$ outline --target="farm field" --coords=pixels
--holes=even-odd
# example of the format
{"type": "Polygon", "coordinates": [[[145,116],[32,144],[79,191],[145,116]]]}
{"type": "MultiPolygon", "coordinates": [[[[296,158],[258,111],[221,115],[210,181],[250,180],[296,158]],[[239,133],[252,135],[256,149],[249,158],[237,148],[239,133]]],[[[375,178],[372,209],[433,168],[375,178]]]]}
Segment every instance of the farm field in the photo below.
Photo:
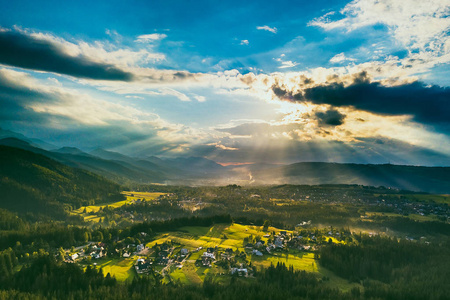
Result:
{"type": "MultiPolygon", "coordinates": [[[[422,222],[429,221],[436,221],[438,220],[437,216],[433,215],[424,215],[424,216],[417,214],[409,214],[407,217],[413,220],[422,222]]],[[[403,215],[396,213],[376,212],[366,212],[366,215],[370,217],[376,216],[395,217],[404,217],[403,215]]]]}
{"type": "Polygon", "coordinates": [[[107,207],[116,208],[120,207],[124,205],[131,204],[141,200],[146,201],[152,201],[158,198],[159,196],[164,195],[164,193],[150,192],[130,192],[126,191],[121,194],[125,195],[126,199],[122,201],[112,202],[108,203],[104,203],[100,205],[83,206],[75,210],[71,211],[71,214],[77,215],[81,215],[84,219],[84,221],[98,222],[101,219],[95,214],[101,209],[107,207]]]}
{"type": "Polygon", "coordinates": [[[110,275],[115,277],[118,281],[122,281],[131,280],[136,276],[136,271],[135,273],[134,265],[138,257],[132,257],[134,258],[112,259],[103,259],[97,263],[97,267],[102,269],[104,275],[110,273],[110,275]]]}

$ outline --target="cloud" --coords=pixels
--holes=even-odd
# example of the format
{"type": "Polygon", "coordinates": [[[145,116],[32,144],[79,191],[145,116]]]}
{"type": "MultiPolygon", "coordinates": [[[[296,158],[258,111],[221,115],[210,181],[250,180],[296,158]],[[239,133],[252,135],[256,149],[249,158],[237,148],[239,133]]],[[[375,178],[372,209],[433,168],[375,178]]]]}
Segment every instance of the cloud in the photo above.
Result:
{"type": "Polygon", "coordinates": [[[265,122],[255,122],[251,123],[246,123],[238,125],[233,127],[223,128],[216,128],[217,131],[230,133],[234,137],[242,137],[247,136],[253,139],[262,139],[267,141],[267,139],[286,139],[289,134],[295,134],[297,130],[303,131],[305,127],[301,124],[296,123],[286,124],[280,124],[265,122]]]}
{"type": "Polygon", "coordinates": [[[354,0],[345,6],[340,12],[341,19],[336,13],[332,12],[311,21],[308,25],[321,27],[326,30],[331,30],[340,28],[350,31],[360,28],[379,24],[383,24],[387,26],[390,33],[405,46],[411,50],[445,52],[444,45],[448,45],[449,41],[448,31],[450,27],[450,23],[448,1],[444,0],[429,1],[413,0],[395,1],[397,0],[354,0]]]}
{"type": "Polygon", "coordinates": [[[154,33],[152,34],[139,35],[135,41],[138,42],[143,43],[157,41],[161,40],[166,38],[168,36],[165,34],[154,33]]]}
{"type": "Polygon", "coordinates": [[[286,68],[291,68],[296,66],[300,63],[289,61],[281,61],[281,66],[277,67],[281,69],[286,68]]]}
{"type": "Polygon", "coordinates": [[[341,53],[337,54],[333,57],[330,60],[331,63],[339,63],[345,61],[355,61],[355,59],[348,57],[346,57],[344,53],[341,53]]]}
{"type": "Polygon", "coordinates": [[[277,85],[272,86],[272,91],[278,98],[290,101],[297,102],[305,101],[320,105],[325,104],[337,107],[352,107],[356,109],[383,115],[411,115],[416,121],[429,124],[444,123],[450,123],[450,88],[446,88],[437,86],[428,86],[421,82],[417,82],[388,86],[383,85],[379,82],[370,82],[366,73],[360,73],[351,84],[347,85],[339,81],[321,84],[311,87],[301,89],[299,93],[293,93],[277,85]]]}
{"type": "Polygon", "coordinates": [[[210,143],[205,145],[208,146],[214,146],[214,147],[222,150],[231,151],[235,151],[239,150],[238,148],[226,146],[224,145],[220,142],[216,142],[214,143],[210,143]]]}
{"type": "Polygon", "coordinates": [[[179,100],[187,102],[192,100],[187,96],[187,95],[173,89],[167,88],[163,88],[159,90],[162,95],[169,95],[177,97],[179,100]]]}
{"type": "Polygon", "coordinates": [[[125,149],[129,151],[148,151],[147,154],[154,154],[175,151],[179,146],[208,141],[204,133],[183,125],[170,123],[160,118],[157,114],[140,110],[131,106],[101,99],[90,95],[88,91],[76,90],[63,86],[47,84],[47,79],[42,81],[35,79],[26,73],[0,68],[0,124],[3,128],[7,128],[25,133],[31,132],[35,138],[51,137],[50,142],[60,145],[71,145],[83,148],[91,148],[100,147],[125,149]]]}
{"type": "Polygon", "coordinates": [[[249,45],[249,41],[247,40],[241,40],[240,45],[249,45]]]}
{"type": "Polygon", "coordinates": [[[318,118],[319,124],[319,125],[332,126],[338,126],[343,124],[345,117],[347,116],[334,109],[331,109],[324,112],[316,112],[315,116],[318,118]]]}
{"type": "MultiPolygon", "coordinates": [[[[81,40],[69,41],[53,35],[15,28],[12,30],[7,30],[0,32],[0,63],[10,66],[73,76],[79,79],[81,83],[113,90],[117,87],[123,88],[127,86],[131,91],[136,85],[150,86],[181,83],[188,81],[195,82],[205,74],[198,73],[194,74],[183,70],[167,70],[154,67],[145,67],[149,62],[153,64],[165,59],[165,54],[150,52],[146,49],[131,49],[121,44],[112,44],[108,42],[98,41],[90,43],[81,40]]],[[[207,75],[208,78],[215,77],[207,75]]]]}
{"type": "Polygon", "coordinates": [[[276,34],[277,32],[277,28],[275,27],[270,27],[266,25],[262,26],[258,26],[256,27],[258,31],[259,30],[263,30],[271,32],[276,34]]]}
{"type": "Polygon", "coordinates": [[[198,95],[193,97],[199,102],[205,102],[206,100],[207,99],[203,96],[198,95]]]}
{"type": "Polygon", "coordinates": [[[0,32],[0,63],[7,65],[23,68],[69,75],[76,77],[98,80],[129,81],[133,80],[133,75],[110,64],[96,62],[83,55],[71,55],[67,53],[57,44],[45,39],[41,39],[19,32],[13,32],[0,32]]]}

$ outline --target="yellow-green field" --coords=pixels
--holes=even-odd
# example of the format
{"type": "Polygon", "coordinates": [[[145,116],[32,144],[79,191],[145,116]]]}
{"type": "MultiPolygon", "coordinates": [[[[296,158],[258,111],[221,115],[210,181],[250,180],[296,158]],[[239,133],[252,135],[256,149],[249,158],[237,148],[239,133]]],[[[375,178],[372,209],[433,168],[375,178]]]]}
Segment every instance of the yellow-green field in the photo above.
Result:
{"type": "MultiPolygon", "coordinates": [[[[255,239],[258,235],[262,241],[268,241],[263,236],[269,232],[275,231],[276,232],[281,230],[269,226],[269,231],[265,232],[261,230],[261,226],[249,226],[237,224],[228,225],[222,224],[218,224],[210,228],[191,226],[181,227],[179,231],[162,234],[158,238],[147,244],[148,247],[152,247],[156,244],[161,244],[165,242],[170,241],[180,244],[190,250],[200,247],[208,247],[231,248],[234,250],[244,250],[243,239],[252,235],[255,239]]],[[[291,231],[286,231],[291,233],[291,231]]]]}
{"type": "Polygon", "coordinates": [[[152,201],[158,198],[160,196],[165,194],[163,193],[158,193],[136,192],[130,192],[122,192],[122,194],[126,196],[126,200],[116,202],[104,203],[100,205],[83,206],[78,209],[72,211],[71,213],[74,214],[83,216],[85,222],[86,221],[99,222],[99,217],[94,214],[102,208],[108,206],[112,208],[117,208],[127,204],[132,204],[137,200],[152,201]]]}
{"type": "Polygon", "coordinates": [[[136,274],[134,269],[134,265],[138,257],[132,257],[134,258],[113,259],[103,258],[93,262],[97,262],[97,267],[102,269],[103,273],[106,276],[109,272],[112,277],[113,276],[119,281],[132,280],[136,274]]]}

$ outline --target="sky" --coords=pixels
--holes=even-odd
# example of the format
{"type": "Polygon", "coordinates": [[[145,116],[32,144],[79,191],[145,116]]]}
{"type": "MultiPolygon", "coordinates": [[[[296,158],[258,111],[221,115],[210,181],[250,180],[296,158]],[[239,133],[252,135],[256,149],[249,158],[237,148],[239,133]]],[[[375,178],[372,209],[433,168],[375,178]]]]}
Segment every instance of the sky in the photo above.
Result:
{"type": "Polygon", "coordinates": [[[446,0],[269,1],[115,1],[56,1],[0,0],[0,127],[55,145],[77,147],[85,151],[101,148],[137,157],[155,156],[164,157],[194,156],[208,158],[225,165],[252,163],[286,164],[303,161],[320,161],[346,163],[385,163],[432,166],[450,166],[450,3],[446,0]]]}

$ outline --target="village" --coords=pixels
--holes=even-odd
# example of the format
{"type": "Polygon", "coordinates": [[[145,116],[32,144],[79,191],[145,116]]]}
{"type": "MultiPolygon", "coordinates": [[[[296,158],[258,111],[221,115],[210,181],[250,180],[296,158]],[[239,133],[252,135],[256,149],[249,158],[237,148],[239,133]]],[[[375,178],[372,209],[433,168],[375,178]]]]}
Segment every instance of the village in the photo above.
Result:
{"type": "MultiPolygon", "coordinates": [[[[193,240],[190,232],[173,232],[151,239],[143,232],[139,234],[142,241],[139,245],[131,242],[136,241],[129,238],[111,243],[95,242],[79,247],[65,250],[65,263],[76,263],[82,266],[89,265],[114,272],[114,265],[120,266],[126,264],[127,268],[119,271],[127,273],[126,277],[142,276],[159,274],[168,281],[173,280],[178,273],[185,274],[195,269],[198,273],[200,269],[203,278],[208,273],[223,276],[251,277],[261,267],[265,267],[278,261],[282,262],[287,260],[296,265],[303,264],[309,268],[311,263],[314,264],[314,252],[319,249],[321,245],[329,243],[344,243],[351,238],[351,233],[344,230],[329,229],[304,228],[294,231],[281,230],[271,227],[266,231],[262,231],[262,227],[236,224],[227,225],[220,224],[209,228],[191,228],[192,231],[203,230],[207,233],[198,240],[203,241],[200,246],[197,240],[193,240]]],[[[114,276],[120,274],[110,274],[114,276]]]]}

